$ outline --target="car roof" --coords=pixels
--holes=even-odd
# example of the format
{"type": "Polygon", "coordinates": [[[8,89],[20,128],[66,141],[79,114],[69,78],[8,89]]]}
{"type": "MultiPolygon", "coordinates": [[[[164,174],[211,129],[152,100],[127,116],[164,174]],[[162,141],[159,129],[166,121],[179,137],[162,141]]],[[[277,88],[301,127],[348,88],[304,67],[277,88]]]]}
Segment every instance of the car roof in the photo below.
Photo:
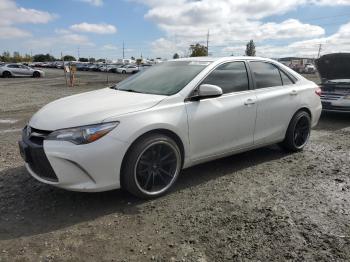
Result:
{"type": "Polygon", "coordinates": [[[247,56],[231,56],[227,57],[190,57],[186,58],[172,59],[168,61],[192,61],[197,62],[195,61],[202,62],[209,62],[224,61],[241,60],[245,60],[264,61],[275,61],[268,58],[257,57],[247,56]]]}

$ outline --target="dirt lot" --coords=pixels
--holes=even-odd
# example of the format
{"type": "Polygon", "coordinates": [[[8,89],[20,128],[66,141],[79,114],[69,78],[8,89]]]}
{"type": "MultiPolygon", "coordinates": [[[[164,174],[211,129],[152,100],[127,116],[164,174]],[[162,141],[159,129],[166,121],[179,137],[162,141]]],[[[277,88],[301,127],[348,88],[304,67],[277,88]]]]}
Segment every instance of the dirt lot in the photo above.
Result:
{"type": "MultiPolygon", "coordinates": [[[[140,201],[119,190],[102,193],[81,193],[69,192],[42,184],[31,178],[25,170],[17,148],[20,129],[34,112],[42,105],[56,98],[106,86],[106,75],[101,73],[80,73],[80,86],[76,88],[65,88],[61,71],[49,70],[45,79],[0,79],[0,261],[198,261],[280,261],[284,260],[303,261],[350,261],[350,114],[324,114],[312,134],[310,143],[303,152],[288,155],[276,146],[260,149],[200,165],[186,170],[182,173],[172,193],[153,201],[140,201]]],[[[122,77],[113,73],[112,81],[119,81],[122,77]]]]}

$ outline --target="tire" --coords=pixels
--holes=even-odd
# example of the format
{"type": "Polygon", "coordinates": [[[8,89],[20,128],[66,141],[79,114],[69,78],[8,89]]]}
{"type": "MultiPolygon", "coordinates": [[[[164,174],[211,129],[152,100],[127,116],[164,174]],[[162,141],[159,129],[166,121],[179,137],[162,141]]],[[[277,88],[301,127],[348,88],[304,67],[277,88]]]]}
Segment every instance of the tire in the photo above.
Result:
{"type": "Polygon", "coordinates": [[[35,71],[33,74],[33,77],[36,78],[40,78],[40,76],[41,76],[39,72],[35,71]]]}
{"type": "Polygon", "coordinates": [[[311,130],[311,119],[310,114],[304,111],[298,111],[293,117],[288,127],[284,141],[280,144],[286,150],[291,152],[295,152],[303,150],[309,139],[311,130]]]}
{"type": "Polygon", "coordinates": [[[126,71],[124,70],[123,69],[122,74],[126,74],[126,71]]]}
{"type": "Polygon", "coordinates": [[[8,71],[4,71],[2,74],[2,75],[4,78],[8,78],[12,77],[12,74],[8,71]]]}
{"type": "Polygon", "coordinates": [[[121,174],[121,180],[122,188],[139,198],[150,199],[158,197],[167,193],[176,181],[181,170],[182,164],[182,158],[180,149],[176,142],[169,137],[161,134],[153,134],[141,138],[135,142],[126,155],[121,174]]]}

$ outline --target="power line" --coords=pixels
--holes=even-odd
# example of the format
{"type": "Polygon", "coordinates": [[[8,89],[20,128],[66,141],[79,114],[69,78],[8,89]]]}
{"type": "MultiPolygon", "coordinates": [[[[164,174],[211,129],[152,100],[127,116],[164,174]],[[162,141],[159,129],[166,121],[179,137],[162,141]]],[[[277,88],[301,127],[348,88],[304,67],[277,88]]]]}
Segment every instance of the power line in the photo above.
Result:
{"type": "Polygon", "coordinates": [[[207,52],[207,56],[209,56],[209,30],[208,28],[207,37],[206,44],[207,52]]]}
{"type": "Polygon", "coordinates": [[[319,44],[318,54],[317,58],[319,58],[321,53],[322,48],[322,44],[319,44]]]}

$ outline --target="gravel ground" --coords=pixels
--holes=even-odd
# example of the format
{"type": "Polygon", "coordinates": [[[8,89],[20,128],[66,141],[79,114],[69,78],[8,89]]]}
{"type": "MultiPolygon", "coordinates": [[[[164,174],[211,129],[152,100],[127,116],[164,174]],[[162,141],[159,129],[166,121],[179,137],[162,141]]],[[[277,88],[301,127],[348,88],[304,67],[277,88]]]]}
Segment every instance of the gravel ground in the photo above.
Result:
{"type": "MultiPolygon", "coordinates": [[[[259,261],[350,261],[350,114],[323,114],[319,124],[312,133],[310,142],[302,153],[288,154],[276,146],[267,147],[200,165],[183,171],[173,191],[164,197],[150,201],[141,201],[120,190],[101,193],[78,193],[66,191],[42,184],[31,178],[25,170],[17,149],[18,131],[39,107],[56,98],[106,86],[106,75],[101,73],[80,73],[80,86],[76,88],[66,88],[60,71],[48,70],[47,78],[43,79],[0,79],[0,261],[259,261]]],[[[118,82],[122,76],[113,74],[112,82],[118,82]]]]}

